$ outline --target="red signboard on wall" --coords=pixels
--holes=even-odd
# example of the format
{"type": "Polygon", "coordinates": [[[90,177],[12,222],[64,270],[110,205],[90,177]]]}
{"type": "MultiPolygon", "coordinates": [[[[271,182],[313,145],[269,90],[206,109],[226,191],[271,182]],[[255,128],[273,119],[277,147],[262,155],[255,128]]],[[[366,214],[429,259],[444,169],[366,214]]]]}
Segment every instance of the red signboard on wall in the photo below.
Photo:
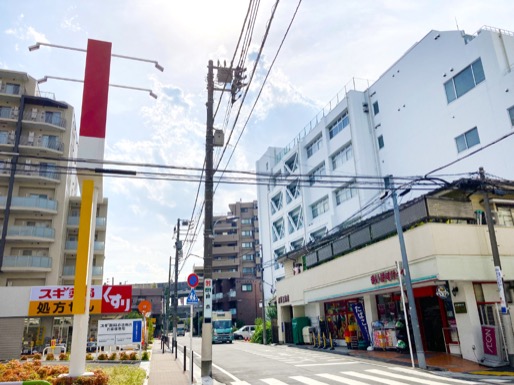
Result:
{"type": "Polygon", "coordinates": [[[122,313],[129,312],[131,308],[132,292],[132,285],[119,285],[115,286],[102,286],[102,313],[122,313]]]}

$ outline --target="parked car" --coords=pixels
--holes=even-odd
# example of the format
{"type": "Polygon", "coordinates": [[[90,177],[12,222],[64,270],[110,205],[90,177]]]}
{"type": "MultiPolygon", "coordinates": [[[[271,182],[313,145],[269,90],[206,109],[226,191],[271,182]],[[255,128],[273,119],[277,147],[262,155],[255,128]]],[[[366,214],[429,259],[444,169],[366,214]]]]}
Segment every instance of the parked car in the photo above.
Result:
{"type": "Polygon", "coordinates": [[[255,325],[245,325],[233,333],[234,339],[250,339],[255,331],[255,325]]]}
{"type": "Polygon", "coordinates": [[[93,341],[91,342],[87,342],[86,351],[87,352],[96,352],[97,348],[97,343],[93,341]]]}

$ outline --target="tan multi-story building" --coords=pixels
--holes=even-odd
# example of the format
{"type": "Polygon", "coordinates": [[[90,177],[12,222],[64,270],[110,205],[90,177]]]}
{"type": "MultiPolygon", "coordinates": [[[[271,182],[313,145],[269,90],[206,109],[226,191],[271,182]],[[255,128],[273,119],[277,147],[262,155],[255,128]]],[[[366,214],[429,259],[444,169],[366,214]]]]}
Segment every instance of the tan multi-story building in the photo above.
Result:
{"type": "Polygon", "coordinates": [[[213,280],[213,311],[222,310],[232,312],[233,320],[245,324],[255,324],[255,319],[262,316],[261,302],[262,298],[262,283],[261,276],[262,262],[260,248],[258,226],[257,202],[237,202],[229,205],[230,210],[226,215],[213,217],[213,259],[212,264],[213,270],[212,274],[213,280]]]}
{"type": "MultiPolygon", "coordinates": [[[[0,69],[0,218],[2,222],[2,231],[0,239],[0,286],[38,286],[73,285],[74,281],[80,207],[79,186],[73,167],[78,148],[78,133],[76,127],[73,107],[65,102],[56,100],[52,94],[43,94],[39,92],[37,81],[26,73],[0,69]]],[[[10,318],[0,310],[0,324],[4,335],[15,335],[18,352],[22,338],[36,344],[44,344],[51,338],[67,339],[72,317],[42,317],[38,319],[26,319],[21,324],[19,318],[10,318]]],[[[101,198],[97,206],[92,284],[101,285],[103,281],[103,272],[107,209],[107,199],[101,198]]]]}

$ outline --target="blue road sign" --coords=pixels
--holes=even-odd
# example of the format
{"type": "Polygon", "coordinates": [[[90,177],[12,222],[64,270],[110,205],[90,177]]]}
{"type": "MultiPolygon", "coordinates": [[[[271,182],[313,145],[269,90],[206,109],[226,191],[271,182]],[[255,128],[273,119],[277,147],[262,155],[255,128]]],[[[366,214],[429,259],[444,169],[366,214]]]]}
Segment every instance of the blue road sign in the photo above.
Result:
{"type": "Polygon", "coordinates": [[[142,334],[142,320],[134,320],[133,323],[133,330],[132,342],[141,342],[142,334]]]}
{"type": "Polygon", "coordinates": [[[186,303],[189,304],[198,304],[199,301],[194,289],[191,289],[190,294],[188,295],[186,303]]]}

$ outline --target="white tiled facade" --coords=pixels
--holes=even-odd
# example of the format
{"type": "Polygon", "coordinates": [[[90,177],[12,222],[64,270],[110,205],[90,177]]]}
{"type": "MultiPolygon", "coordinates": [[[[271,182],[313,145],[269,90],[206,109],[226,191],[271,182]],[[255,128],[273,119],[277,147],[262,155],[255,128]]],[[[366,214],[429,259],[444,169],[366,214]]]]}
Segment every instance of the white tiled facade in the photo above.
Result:
{"type": "MultiPolygon", "coordinates": [[[[407,177],[406,182],[416,176],[437,176],[449,181],[477,172],[480,166],[488,173],[505,179],[514,179],[514,169],[511,164],[513,138],[504,136],[514,133],[514,33],[485,27],[470,36],[460,31],[431,31],[414,45],[375,82],[360,89],[353,84],[300,133],[292,143],[282,148],[270,147],[257,163],[257,172],[274,175],[269,185],[258,185],[260,233],[264,262],[322,237],[335,227],[349,220],[358,220],[390,207],[380,201],[384,176],[407,177]]],[[[284,276],[284,270],[278,263],[265,271],[265,282],[275,282],[284,276]]],[[[422,194],[426,191],[412,191],[409,198],[422,194]]]]}

